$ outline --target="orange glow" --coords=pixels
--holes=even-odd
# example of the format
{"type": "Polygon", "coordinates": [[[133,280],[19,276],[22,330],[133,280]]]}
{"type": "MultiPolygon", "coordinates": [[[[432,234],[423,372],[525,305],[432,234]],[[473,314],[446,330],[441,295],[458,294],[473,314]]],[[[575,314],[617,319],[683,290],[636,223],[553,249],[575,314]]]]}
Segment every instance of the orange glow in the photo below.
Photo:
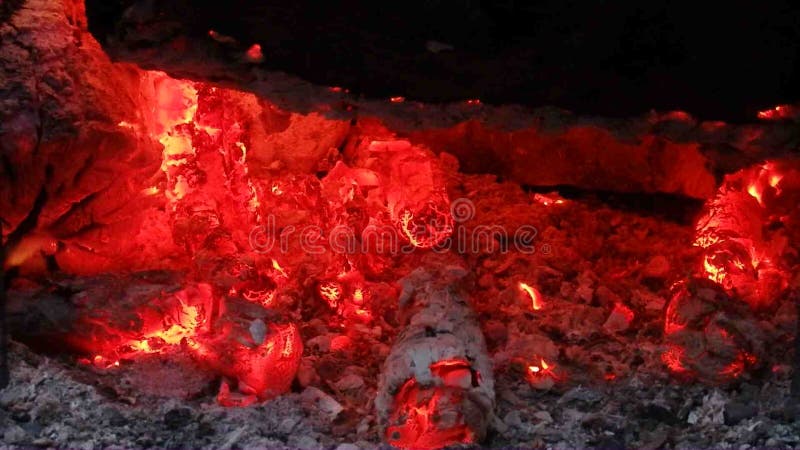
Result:
{"type": "Polygon", "coordinates": [[[531,301],[531,308],[536,311],[541,310],[543,305],[542,297],[538,290],[525,283],[521,282],[517,284],[519,288],[528,295],[531,301]]]}
{"type": "Polygon", "coordinates": [[[320,284],[318,288],[319,295],[326,301],[331,308],[336,308],[338,305],[342,295],[342,288],[340,284],[335,282],[330,281],[320,284]]]}
{"type": "Polygon", "coordinates": [[[526,379],[531,386],[536,389],[546,390],[551,388],[558,381],[562,378],[554,372],[555,366],[554,364],[548,364],[543,358],[539,358],[538,363],[531,364],[527,365],[526,379]]]}
{"type": "Polygon", "coordinates": [[[564,199],[558,198],[553,198],[553,196],[548,196],[541,194],[536,193],[533,197],[533,200],[543,205],[543,206],[560,205],[565,203],[564,199]]]}
{"type": "Polygon", "coordinates": [[[763,194],[761,190],[757,184],[753,183],[748,186],[747,191],[751,196],[757,200],[760,205],[763,205],[762,196],[763,194]]]}
{"type": "Polygon", "coordinates": [[[782,104],[766,110],[759,111],[757,114],[757,118],[764,120],[777,120],[790,119],[798,115],[798,111],[796,107],[786,104],[782,104]]]}
{"type": "Polygon", "coordinates": [[[358,305],[362,305],[364,302],[364,293],[362,288],[356,288],[354,292],[353,293],[353,302],[358,305]]]}
{"type": "Polygon", "coordinates": [[[393,96],[395,97],[390,97],[390,101],[393,103],[401,103],[405,102],[405,97],[401,96],[393,96]]]}
{"type": "Polygon", "coordinates": [[[150,196],[158,194],[160,192],[159,188],[155,186],[151,186],[142,190],[142,194],[145,195],[150,196]]]}
{"type": "Polygon", "coordinates": [[[366,309],[362,308],[356,308],[355,311],[356,316],[362,320],[363,321],[368,322],[372,320],[372,315],[370,311],[366,309]]]}
{"type": "Polygon", "coordinates": [[[529,365],[528,368],[529,373],[534,374],[541,374],[549,371],[550,367],[550,366],[544,359],[540,359],[540,361],[538,365],[529,365]]]}
{"type": "Polygon", "coordinates": [[[256,303],[258,303],[270,309],[273,306],[275,298],[275,292],[270,289],[266,289],[258,290],[248,289],[241,294],[247,300],[256,303]]]}
{"type": "Polygon", "coordinates": [[[710,261],[711,255],[705,255],[703,262],[704,268],[706,272],[708,278],[713,281],[721,284],[725,278],[726,275],[724,269],[713,265],[710,261]]]}
{"type": "Polygon", "coordinates": [[[413,212],[409,209],[403,209],[397,220],[397,226],[403,237],[416,248],[432,248],[450,236],[453,230],[453,220],[449,211],[444,211],[438,206],[432,202],[427,202],[424,206],[413,212]]]}
{"type": "Polygon", "coordinates": [[[277,261],[278,260],[272,259],[272,266],[274,270],[275,270],[281,275],[286,278],[288,278],[288,274],[286,272],[277,261]]]}

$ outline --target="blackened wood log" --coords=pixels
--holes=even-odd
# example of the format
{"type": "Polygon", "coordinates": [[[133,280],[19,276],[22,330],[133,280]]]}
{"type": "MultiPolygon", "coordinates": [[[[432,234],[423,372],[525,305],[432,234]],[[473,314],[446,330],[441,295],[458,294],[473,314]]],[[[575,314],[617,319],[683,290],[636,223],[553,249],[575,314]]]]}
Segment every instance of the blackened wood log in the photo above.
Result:
{"type": "Polygon", "coordinates": [[[406,320],[402,320],[402,330],[385,362],[379,381],[375,405],[384,440],[394,446],[406,448],[439,448],[456,443],[479,442],[484,438],[495,403],[494,382],[491,363],[482,333],[464,295],[456,287],[464,273],[463,269],[456,267],[445,267],[434,273],[420,268],[401,281],[403,289],[400,299],[401,317],[405,314],[406,320]]]}

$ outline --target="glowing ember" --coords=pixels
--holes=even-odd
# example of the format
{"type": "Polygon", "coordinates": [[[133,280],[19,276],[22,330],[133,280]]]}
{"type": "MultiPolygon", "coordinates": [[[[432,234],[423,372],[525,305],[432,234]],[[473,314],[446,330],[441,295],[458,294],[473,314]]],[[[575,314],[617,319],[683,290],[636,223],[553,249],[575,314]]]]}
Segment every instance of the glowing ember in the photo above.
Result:
{"type": "Polygon", "coordinates": [[[358,305],[363,305],[364,303],[364,294],[363,289],[359,287],[354,290],[353,295],[353,302],[358,305]]]}
{"type": "Polygon", "coordinates": [[[272,262],[272,268],[277,271],[280,275],[286,278],[288,278],[288,274],[286,272],[277,261],[278,260],[273,259],[272,262]]]}
{"type": "Polygon", "coordinates": [[[760,111],[756,114],[758,118],[764,120],[781,120],[792,119],[798,116],[800,113],[796,107],[788,104],[782,104],[769,109],[760,111]]]}
{"type": "Polygon", "coordinates": [[[467,389],[479,382],[479,374],[473,372],[470,363],[464,360],[458,359],[452,359],[448,360],[442,360],[430,365],[431,374],[441,379],[445,386],[458,387],[463,389],[467,389]]]}
{"type": "Polygon", "coordinates": [[[247,62],[254,63],[260,63],[264,61],[264,57],[261,46],[258,44],[254,44],[250,47],[249,47],[245,54],[245,58],[247,62]]]}
{"type": "Polygon", "coordinates": [[[474,441],[473,433],[463,422],[463,417],[450,417],[440,415],[445,411],[449,411],[453,406],[462,403],[463,390],[449,387],[422,388],[413,377],[403,385],[395,397],[396,408],[390,419],[391,426],[387,427],[385,433],[386,440],[395,447],[428,450],[437,449],[460,443],[468,444],[474,441]],[[446,425],[440,423],[446,421],[446,425]]]}
{"type": "Polygon", "coordinates": [[[526,294],[530,298],[532,310],[542,310],[543,304],[542,297],[538,290],[531,286],[525,283],[521,282],[518,285],[519,289],[526,294]]]}
{"type": "Polygon", "coordinates": [[[684,367],[682,361],[685,351],[680,347],[672,344],[660,357],[669,370],[677,374],[685,374],[690,373],[688,369],[684,367]]]}
{"type": "Polygon", "coordinates": [[[786,273],[779,268],[780,255],[775,253],[777,248],[765,241],[767,218],[779,203],[784,175],[777,170],[776,164],[769,162],[728,176],[716,195],[707,205],[707,213],[697,222],[695,244],[705,250],[702,259],[702,270],[707,278],[722,285],[731,293],[736,293],[752,306],[766,305],[776,294],[775,290],[786,283],[786,273]]]}
{"type": "Polygon", "coordinates": [[[543,205],[543,206],[560,205],[565,203],[564,199],[558,198],[554,195],[548,196],[538,193],[533,195],[533,200],[543,205]]]}
{"type": "Polygon", "coordinates": [[[543,358],[539,358],[538,362],[527,366],[526,378],[531,386],[536,389],[545,390],[552,388],[559,377],[554,373],[554,366],[546,362],[543,358]]]}
{"type": "Polygon", "coordinates": [[[330,281],[329,282],[321,283],[318,288],[319,295],[326,301],[331,308],[337,308],[337,307],[342,296],[342,287],[339,283],[330,281]]]}
{"type": "Polygon", "coordinates": [[[452,234],[453,228],[453,220],[449,211],[443,209],[433,202],[428,202],[414,212],[408,209],[403,210],[398,219],[398,228],[404,238],[415,247],[420,248],[432,248],[446,239],[452,234]]]}
{"type": "Polygon", "coordinates": [[[390,101],[393,103],[401,103],[405,102],[405,97],[401,96],[393,96],[395,97],[390,97],[390,101]]]}

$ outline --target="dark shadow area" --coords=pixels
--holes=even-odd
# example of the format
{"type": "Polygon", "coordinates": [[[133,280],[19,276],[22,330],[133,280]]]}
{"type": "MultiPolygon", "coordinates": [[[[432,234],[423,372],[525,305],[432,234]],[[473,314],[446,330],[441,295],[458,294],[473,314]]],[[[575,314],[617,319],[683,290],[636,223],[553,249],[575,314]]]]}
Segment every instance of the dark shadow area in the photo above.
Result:
{"type": "Polygon", "coordinates": [[[255,42],[262,46],[266,69],[286,71],[317,84],[348,87],[353,92],[375,97],[403,96],[424,102],[442,102],[478,98],[490,104],[518,103],[536,106],[553,105],[584,114],[615,116],[638,115],[653,108],[660,110],[683,109],[704,119],[753,121],[757,110],[800,99],[798,56],[800,45],[800,6],[787,0],[759,3],[636,2],[520,1],[507,0],[502,2],[458,1],[369,2],[357,0],[327,3],[304,1],[287,2],[235,0],[224,2],[188,1],[162,2],[86,0],[90,31],[102,42],[119,30],[116,26],[131,3],[169,26],[163,27],[191,39],[208,39],[209,29],[233,37],[245,48],[255,42]]]}

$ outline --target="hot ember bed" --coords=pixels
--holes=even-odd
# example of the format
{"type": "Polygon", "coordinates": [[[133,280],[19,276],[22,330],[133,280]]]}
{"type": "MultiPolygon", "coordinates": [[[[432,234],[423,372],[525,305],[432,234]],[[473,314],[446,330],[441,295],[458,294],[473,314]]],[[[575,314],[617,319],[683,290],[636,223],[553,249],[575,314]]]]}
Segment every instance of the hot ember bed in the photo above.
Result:
{"type": "MultiPolygon", "coordinates": [[[[345,87],[316,85],[264,66],[268,50],[211,28],[192,38],[175,10],[148,2],[127,2],[117,18],[92,34],[91,18],[106,11],[77,0],[30,0],[0,5],[0,110],[2,145],[0,196],[3,245],[3,354],[0,397],[1,448],[120,448],[443,448],[449,446],[551,448],[791,448],[800,445],[797,400],[800,396],[800,366],[795,347],[800,283],[797,270],[800,245],[800,127],[792,104],[765,107],[745,125],[698,119],[683,111],[652,112],[625,118],[606,118],[553,108],[487,105],[477,98],[441,103],[355,94],[345,87]]],[[[440,42],[430,52],[450,51],[440,42]]]]}

